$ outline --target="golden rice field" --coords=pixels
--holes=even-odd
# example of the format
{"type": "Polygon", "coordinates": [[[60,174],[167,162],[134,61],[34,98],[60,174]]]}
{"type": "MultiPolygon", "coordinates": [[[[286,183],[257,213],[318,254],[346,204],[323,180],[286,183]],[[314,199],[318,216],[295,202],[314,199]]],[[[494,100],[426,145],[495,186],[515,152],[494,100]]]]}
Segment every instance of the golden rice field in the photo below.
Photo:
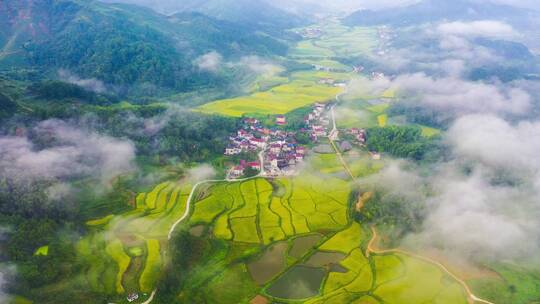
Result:
{"type": "Polygon", "coordinates": [[[266,91],[253,93],[251,95],[228,99],[218,100],[201,106],[196,110],[206,113],[217,114],[229,116],[240,117],[246,114],[285,114],[295,109],[310,105],[317,102],[326,102],[334,99],[343,89],[318,83],[319,79],[325,78],[325,74],[319,74],[315,72],[303,72],[291,76],[292,80],[288,83],[276,86],[266,91]]]}

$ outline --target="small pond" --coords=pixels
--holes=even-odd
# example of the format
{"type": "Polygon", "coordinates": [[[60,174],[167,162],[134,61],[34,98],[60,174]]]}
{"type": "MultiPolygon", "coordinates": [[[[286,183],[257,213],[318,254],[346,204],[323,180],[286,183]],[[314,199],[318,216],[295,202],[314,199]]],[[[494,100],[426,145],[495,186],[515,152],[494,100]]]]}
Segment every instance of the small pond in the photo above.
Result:
{"type": "Polygon", "coordinates": [[[336,264],[345,259],[346,255],[342,253],[332,252],[324,252],[318,251],[310,257],[308,261],[306,263],[307,266],[316,267],[323,267],[327,266],[331,264],[336,264]]]}
{"type": "Polygon", "coordinates": [[[295,239],[294,239],[292,247],[289,253],[290,256],[299,259],[310,251],[313,247],[319,243],[323,236],[319,235],[309,235],[307,236],[299,237],[295,239]]]}
{"type": "Polygon", "coordinates": [[[247,266],[250,273],[255,282],[261,285],[271,280],[275,276],[285,270],[286,264],[285,255],[288,245],[286,242],[279,242],[266,250],[266,251],[257,261],[249,263],[247,266]]]}
{"type": "Polygon", "coordinates": [[[303,299],[313,297],[319,294],[320,287],[327,272],[322,268],[316,268],[299,265],[293,267],[286,272],[267,289],[267,293],[272,296],[283,299],[303,299]]]}

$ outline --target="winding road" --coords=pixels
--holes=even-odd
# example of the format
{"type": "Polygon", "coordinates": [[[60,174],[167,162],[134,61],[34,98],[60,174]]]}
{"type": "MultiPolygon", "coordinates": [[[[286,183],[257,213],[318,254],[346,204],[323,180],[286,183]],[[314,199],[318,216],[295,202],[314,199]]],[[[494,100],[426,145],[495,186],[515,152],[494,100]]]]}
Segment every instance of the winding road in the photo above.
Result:
{"type": "Polygon", "coordinates": [[[464,289],[466,293],[470,303],[476,303],[495,304],[491,302],[480,298],[474,295],[469,287],[466,282],[461,279],[449,270],[446,266],[439,262],[429,258],[401,249],[395,249],[379,250],[374,248],[374,243],[377,238],[377,234],[376,230],[372,225],[371,229],[372,233],[372,237],[368,244],[365,254],[369,259],[370,253],[379,254],[397,253],[409,256],[427,262],[436,266],[441,269],[450,276],[461,285],[464,289]]]}
{"type": "MultiPolygon", "coordinates": [[[[373,236],[369,242],[366,251],[366,257],[370,257],[370,253],[378,254],[393,253],[398,253],[416,258],[434,265],[441,269],[449,275],[463,287],[466,293],[470,303],[474,303],[495,304],[491,302],[480,298],[474,295],[466,282],[461,279],[453,273],[445,266],[441,263],[432,259],[414,253],[399,249],[378,250],[373,247],[377,237],[377,233],[374,227],[372,225],[371,229],[373,236]]],[[[355,179],[351,171],[334,142],[332,135],[338,132],[335,114],[335,109],[336,105],[332,105],[331,110],[333,128],[328,137],[344,167],[353,180],[355,179]]],[[[336,101],[341,102],[341,96],[346,94],[347,90],[344,91],[336,96],[336,101]]]]}
{"type": "MultiPolygon", "coordinates": [[[[180,218],[173,224],[169,230],[167,239],[170,241],[174,232],[179,224],[181,223],[189,216],[192,202],[194,196],[198,187],[202,185],[207,183],[228,182],[240,182],[258,178],[264,175],[263,163],[260,172],[258,175],[252,177],[240,179],[232,179],[210,180],[206,180],[200,181],[193,186],[191,191],[186,202],[186,208],[184,213],[181,218],[180,218]]],[[[153,300],[157,292],[157,289],[154,289],[148,299],[141,304],[150,304],[153,300]]]]}

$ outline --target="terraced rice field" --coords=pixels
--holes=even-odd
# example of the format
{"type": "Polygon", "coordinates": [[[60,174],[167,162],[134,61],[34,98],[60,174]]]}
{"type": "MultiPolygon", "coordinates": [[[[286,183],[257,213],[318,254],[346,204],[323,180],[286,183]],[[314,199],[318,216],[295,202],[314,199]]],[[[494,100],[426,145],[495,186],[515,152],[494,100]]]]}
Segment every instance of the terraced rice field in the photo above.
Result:
{"type": "Polygon", "coordinates": [[[161,243],[166,241],[168,232],[173,223],[185,213],[186,201],[192,186],[188,184],[179,184],[171,182],[166,182],[158,185],[148,193],[141,193],[136,196],[136,209],[122,215],[114,216],[110,215],[101,219],[92,220],[86,224],[93,231],[76,245],[81,257],[89,262],[90,267],[86,272],[86,277],[92,290],[105,292],[111,294],[124,294],[138,291],[149,292],[153,290],[160,275],[163,265],[163,247],[161,243]]]}
{"type": "Polygon", "coordinates": [[[194,224],[212,224],[215,237],[236,242],[268,244],[297,235],[322,230],[335,230],[339,229],[347,224],[347,208],[348,196],[350,189],[346,182],[337,179],[323,180],[314,176],[304,176],[299,178],[274,180],[272,185],[268,180],[260,178],[236,183],[223,183],[215,185],[211,188],[211,195],[195,204],[194,212],[190,220],[194,224]],[[284,194],[279,196],[275,192],[275,188],[282,188],[284,194]]]}

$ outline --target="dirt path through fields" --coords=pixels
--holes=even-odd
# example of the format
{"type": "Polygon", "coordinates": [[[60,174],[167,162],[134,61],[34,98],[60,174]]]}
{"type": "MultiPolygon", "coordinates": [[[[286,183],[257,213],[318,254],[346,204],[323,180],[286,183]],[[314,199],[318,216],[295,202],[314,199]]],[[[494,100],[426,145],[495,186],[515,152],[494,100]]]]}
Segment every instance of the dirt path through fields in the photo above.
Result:
{"type": "MultiPolygon", "coordinates": [[[[330,108],[331,113],[333,129],[329,132],[329,134],[328,138],[337,155],[346,171],[353,181],[355,178],[350,168],[344,159],[342,154],[337,146],[334,141],[335,134],[338,133],[337,125],[335,115],[335,105],[330,108]]],[[[336,97],[336,101],[340,103],[340,100],[341,96],[347,94],[347,89],[344,90],[346,91],[339,93],[336,97]]]]}
{"type": "Polygon", "coordinates": [[[368,244],[366,251],[366,256],[369,257],[371,253],[378,254],[397,253],[405,255],[422,260],[429,263],[434,265],[441,269],[450,276],[461,285],[464,289],[468,297],[468,301],[472,304],[476,303],[495,304],[488,301],[480,298],[474,295],[468,285],[463,280],[458,277],[453,273],[444,265],[437,261],[408,251],[396,248],[396,249],[379,250],[374,248],[377,237],[377,233],[375,228],[371,226],[372,237],[368,244]]]}
{"type": "MultiPolygon", "coordinates": [[[[197,183],[193,186],[191,191],[186,202],[186,208],[184,213],[182,217],[177,220],[171,227],[168,234],[168,240],[170,241],[174,232],[179,224],[181,223],[189,216],[193,198],[199,186],[207,183],[228,182],[241,182],[253,179],[258,178],[263,174],[262,170],[259,175],[252,177],[241,179],[207,180],[201,181],[197,183]]],[[[158,289],[154,289],[151,294],[149,298],[141,304],[150,304],[153,300],[158,289]]]]}

